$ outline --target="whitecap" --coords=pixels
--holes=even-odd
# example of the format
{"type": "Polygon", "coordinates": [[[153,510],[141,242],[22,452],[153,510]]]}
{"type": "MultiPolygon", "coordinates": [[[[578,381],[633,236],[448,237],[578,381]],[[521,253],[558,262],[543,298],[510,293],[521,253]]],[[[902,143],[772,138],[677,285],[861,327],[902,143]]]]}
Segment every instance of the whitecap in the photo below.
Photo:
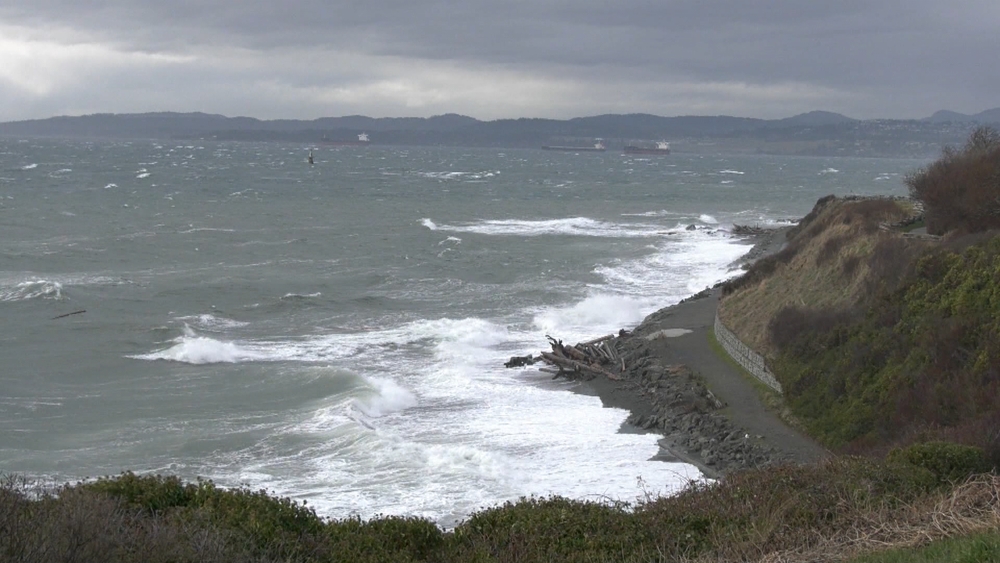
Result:
{"type": "Polygon", "coordinates": [[[418,174],[423,177],[441,180],[456,180],[467,174],[466,172],[454,171],[447,171],[435,172],[419,172],[418,174]]]}
{"type": "Polygon", "coordinates": [[[351,405],[370,418],[377,418],[415,406],[418,402],[415,394],[392,380],[372,377],[363,377],[369,391],[365,397],[354,399],[351,405]]]}
{"type": "Polygon", "coordinates": [[[164,360],[192,364],[237,363],[245,361],[265,360],[269,358],[261,353],[245,348],[233,342],[228,342],[196,335],[189,327],[185,326],[185,334],[173,340],[174,345],[160,351],[147,354],[130,356],[131,358],[145,360],[164,360]]]}
{"type": "Polygon", "coordinates": [[[660,217],[675,216],[679,214],[665,210],[660,210],[658,211],[650,211],[635,213],[622,213],[621,215],[625,217],[660,217]]]}
{"type": "Polygon", "coordinates": [[[6,302],[23,301],[38,298],[59,300],[63,298],[62,293],[63,286],[60,282],[45,280],[31,280],[18,283],[13,287],[4,287],[0,286],[0,302],[6,302]]]}
{"type": "Polygon", "coordinates": [[[645,237],[656,236],[661,233],[662,227],[656,225],[640,224],[619,224],[582,217],[574,217],[559,219],[523,220],[514,219],[508,220],[488,220],[462,225],[437,225],[428,219],[424,219],[424,225],[433,230],[441,230],[499,236],[530,236],[563,235],[623,238],[645,237]]]}
{"type": "Polygon", "coordinates": [[[723,170],[719,171],[719,175],[720,174],[744,175],[745,173],[741,171],[726,169],[727,170],[723,170]]]}
{"type": "Polygon", "coordinates": [[[820,175],[833,174],[839,173],[839,170],[834,168],[827,168],[819,172],[820,175]]]}
{"type": "Polygon", "coordinates": [[[213,330],[231,329],[246,326],[250,323],[226,318],[211,314],[196,315],[179,317],[177,319],[195,325],[202,329],[213,330]]]}
{"type": "Polygon", "coordinates": [[[23,170],[29,170],[34,169],[38,167],[38,163],[34,163],[26,165],[25,165],[20,168],[23,170]]]}
{"type": "Polygon", "coordinates": [[[282,296],[280,300],[303,300],[311,298],[316,298],[321,296],[323,294],[320,292],[313,292],[315,293],[306,294],[288,293],[282,296]]]}
{"type": "Polygon", "coordinates": [[[643,300],[624,295],[595,294],[567,307],[553,308],[537,313],[533,319],[533,324],[540,332],[556,334],[568,341],[591,337],[602,332],[615,331],[623,327],[633,325],[642,319],[648,306],[643,300]]]}
{"type": "Polygon", "coordinates": [[[234,229],[221,228],[203,227],[199,227],[197,228],[193,227],[186,230],[178,231],[179,234],[188,234],[198,232],[235,232],[234,229]]]}

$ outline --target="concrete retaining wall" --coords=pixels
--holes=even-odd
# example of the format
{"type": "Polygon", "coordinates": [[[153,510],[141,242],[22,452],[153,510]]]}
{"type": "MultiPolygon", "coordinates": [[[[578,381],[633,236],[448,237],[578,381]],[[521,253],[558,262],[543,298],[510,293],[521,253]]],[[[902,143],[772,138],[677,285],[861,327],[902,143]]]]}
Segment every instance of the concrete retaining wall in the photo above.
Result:
{"type": "Polygon", "coordinates": [[[741,341],[726,327],[722,323],[716,314],[714,326],[715,334],[718,341],[729,355],[745,369],[761,381],[782,394],[781,385],[769,370],[763,357],[741,341]]]}

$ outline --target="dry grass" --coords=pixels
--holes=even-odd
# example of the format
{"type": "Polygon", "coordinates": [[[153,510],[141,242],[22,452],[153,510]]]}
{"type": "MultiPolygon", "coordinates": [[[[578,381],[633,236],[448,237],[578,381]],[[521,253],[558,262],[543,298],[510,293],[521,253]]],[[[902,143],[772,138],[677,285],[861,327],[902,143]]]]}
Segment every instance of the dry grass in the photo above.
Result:
{"type": "MultiPolygon", "coordinates": [[[[903,219],[912,213],[912,205],[890,200],[826,200],[818,211],[789,239],[788,248],[794,248],[794,256],[785,263],[778,263],[771,274],[724,297],[719,308],[720,319],[746,343],[765,356],[775,355],[776,349],[768,334],[768,323],[782,309],[789,306],[817,309],[850,307],[871,289],[867,282],[872,265],[869,259],[877,248],[886,244],[883,240],[889,238],[902,240],[897,234],[878,231],[879,222],[892,223],[903,219]]],[[[903,244],[921,244],[907,239],[903,244]]]]}
{"type": "Polygon", "coordinates": [[[850,526],[817,533],[808,538],[803,537],[800,545],[772,551],[754,551],[759,546],[734,544],[731,549],[723,549],[689,561],[693,563],[716,563],[739,561],[760,563],[811,562],[817,563],[838,562],[863,554],[897,548],[918,547],[940,539],[968,535],[1000,527],[1000,477],[993,475],[979,475],[949,491],[900,507],[874,504],[859,512],[850,526]]]}

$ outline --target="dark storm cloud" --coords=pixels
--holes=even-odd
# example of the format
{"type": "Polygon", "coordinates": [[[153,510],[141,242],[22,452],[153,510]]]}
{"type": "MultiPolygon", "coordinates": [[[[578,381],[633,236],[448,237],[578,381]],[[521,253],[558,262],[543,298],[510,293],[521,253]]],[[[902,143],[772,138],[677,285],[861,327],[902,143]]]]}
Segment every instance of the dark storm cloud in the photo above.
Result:
{"type": "MultiPolygon", "coordinates": [[[[302,0],[288,2],[146,1],[71,2],[67,0],[41,0],[0,7],[0,20],[6,24],[72,29],[128,51],[183,54],[204,58],[219,50],[255,57],[292,54],[321,69],[328,59],[358,57],[357,65],[340,64],[335,72],[310,74],[276,67],[274,74],[298,87],[338,87],[363,78],[380,57],[405,62],[399,76],[445,64],[472,76],[490,69],[573,83],[597,91],[617,86],[621,92],[651,90],[637,98],[652,96],[659,84],[701,85],[726,95],[717,85],[747,85],[761,92],[809,91],[808,102],[861,117],[913,117],[944,107],[973,112],[1000,104],[994,93],[1000,90],[996,53],[1000,44],[1000,2],[968,0],[946,3],[917,0],[810,2],[799,0],[650,1],[552,0],[516,1],[412,1],[392,0],[329,2],[302,0]]],[[[632,110],[658,112],[647,100],[622,98],[647,105],[632,110]]],[[[536,113],[553,112],[549,105],[536,113]]]]}

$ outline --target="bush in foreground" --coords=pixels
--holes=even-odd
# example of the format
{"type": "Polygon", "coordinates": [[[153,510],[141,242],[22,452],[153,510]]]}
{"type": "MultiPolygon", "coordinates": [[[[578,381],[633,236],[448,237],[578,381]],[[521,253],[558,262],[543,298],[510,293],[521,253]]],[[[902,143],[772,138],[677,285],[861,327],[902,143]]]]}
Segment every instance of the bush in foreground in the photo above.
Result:
{"type": "Polygon", "coordinates": [[[962,522],[959,531],[999,522],[1000,479],[985,476],[957,486],[939,476],[976,465],[963,451],[934,446],[950,463],[928,462],[943,456],[914,449],[887,464],[856,458],[842,458],[811,466],[784,466],[734,473],[715,483],[694,483],[676,496],[650,499],[635,505],[571,500],[559,497],[526,499],[479,511],[449,532],[424,519],[390,516],[365,521],[355,518],[326,521],[300,503],[241,488],[226,490],[206,482],[184,483],[173,477],[124,475],[83,484],[70,485],[39,495],[24,482],[8,479],[0,488],[0,560],[15,563],[97,561],[110,563],[261,562],[476,562],[733,561],[819,559],[818,555],[844,557],[875,545],[912,544],[915,540],[948,536],[941,523],[962,522]]]}

